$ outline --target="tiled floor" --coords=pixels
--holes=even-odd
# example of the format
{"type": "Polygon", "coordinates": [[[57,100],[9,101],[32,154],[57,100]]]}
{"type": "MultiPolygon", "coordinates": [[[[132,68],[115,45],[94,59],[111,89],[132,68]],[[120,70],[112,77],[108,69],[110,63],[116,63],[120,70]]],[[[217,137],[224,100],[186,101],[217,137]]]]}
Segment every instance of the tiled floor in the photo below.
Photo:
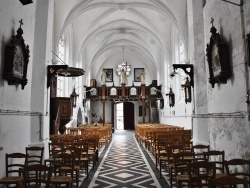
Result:
{"type": "Polygon", "coordinates": [[[134,136],[134,131],[122,130],[118,130],[113,135],[113,139],[109,147],[103,151],[99,159],[99,163],[97,167],[89,172],[89,179],[85,178],[80,187],[98,188],[111,187],[127,188],[138,187],[142,188],[157,187],[169,187],[167,182],[166,182],[165,178],[159,178],[159,171],[155,171],[155,165],[151,158],[148,154],[144,149],[144,148],[139,146],[134,136]]]}

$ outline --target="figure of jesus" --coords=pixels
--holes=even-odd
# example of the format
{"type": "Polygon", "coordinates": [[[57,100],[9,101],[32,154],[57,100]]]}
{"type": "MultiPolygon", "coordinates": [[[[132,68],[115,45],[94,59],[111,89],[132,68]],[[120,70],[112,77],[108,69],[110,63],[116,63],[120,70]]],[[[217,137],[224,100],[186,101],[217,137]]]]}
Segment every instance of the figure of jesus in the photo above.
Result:
{"type": "Polygon", "coordinates": [[[145,77],[146,73],[143,68],[143,72],[142,70],[140,77],[141,81],[141,85],[145,85],[145,77]]]}
{"type": "Polygon", "coordinates": [[[121,71],[120,78],[121,84],[124,84],[126,80],[126,74],[123,68],[121,71]]]}
{"type": "Polygon", "coordinates": [[[102,85],[106,85],[106,81],[107,75],[105,70],[104,69],[101,76],[101,80],[102,84],[101,82],[102,85]]]}

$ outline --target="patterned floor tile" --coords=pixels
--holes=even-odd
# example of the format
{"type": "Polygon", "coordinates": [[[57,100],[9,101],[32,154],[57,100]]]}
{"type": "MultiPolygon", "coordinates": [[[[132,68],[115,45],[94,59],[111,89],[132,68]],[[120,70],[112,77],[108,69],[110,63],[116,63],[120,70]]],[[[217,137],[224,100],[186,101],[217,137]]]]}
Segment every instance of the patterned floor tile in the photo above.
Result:
{"type": "Polygon", "coordinates": [[[105,188],[103,187],[112,188],[118,187],[121,188],[127,188],[138,187],[142,188],[169,187],[167,183],[164,178],[160,179],[155,170],[152,170],[152,167],[156,168],[155,167],[147,152],[143,148],[139,146],[134,136],[134,131],[121,131],[116,131],[110,147],[103,151],[103,153],[100,157],[100,162],[96,171],[90,171],[90,176],[88,180],[86,177],[80,187],[99,188],[105,188]]]}

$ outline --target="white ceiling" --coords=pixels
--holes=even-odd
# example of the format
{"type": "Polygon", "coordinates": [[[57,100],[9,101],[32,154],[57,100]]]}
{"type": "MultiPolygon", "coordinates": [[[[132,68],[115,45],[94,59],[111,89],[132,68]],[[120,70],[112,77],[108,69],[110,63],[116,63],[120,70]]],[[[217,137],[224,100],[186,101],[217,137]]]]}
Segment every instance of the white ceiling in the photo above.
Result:
{"type": "Polygon", "coordinates": [[[167,62],[171,62],[172,50],[172,39],[173,33],[178,32],[186,44],[187,38],[187,5],[186,0],[55,0],[55,43],[58,44],[59,39],[62,34],[69,34],[71,41],[70,45],[71,53],[71,60],[75,62],[79,61],[83,62],[83,68],[95,75],[103,67],[108,67],[108,64],[117,64],[123,61],[123,47],[125,47],[124,52],[124,59],[132,65],[135,63],[142,64],[150,70],[155,73],[161,69],[163,61],[167,62]]]}

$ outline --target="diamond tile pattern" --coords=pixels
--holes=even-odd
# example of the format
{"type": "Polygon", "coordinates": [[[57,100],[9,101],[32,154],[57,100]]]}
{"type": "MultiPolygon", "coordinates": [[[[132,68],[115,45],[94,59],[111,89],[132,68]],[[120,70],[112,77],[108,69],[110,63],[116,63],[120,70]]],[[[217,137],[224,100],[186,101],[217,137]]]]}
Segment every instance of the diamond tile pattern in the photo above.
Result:
{"type": "Polygon", "coordinates": [[[93,177],[93,178],[88,187],[90,188],[117,187],[122,188],[143,187],[147,188],[154,187],[162,187],[159,183],[145,157],[141,149],[135,140],[134,135],[134,131],[126,131],[126,134],[115,134],[112,142],[93,177]]]}

